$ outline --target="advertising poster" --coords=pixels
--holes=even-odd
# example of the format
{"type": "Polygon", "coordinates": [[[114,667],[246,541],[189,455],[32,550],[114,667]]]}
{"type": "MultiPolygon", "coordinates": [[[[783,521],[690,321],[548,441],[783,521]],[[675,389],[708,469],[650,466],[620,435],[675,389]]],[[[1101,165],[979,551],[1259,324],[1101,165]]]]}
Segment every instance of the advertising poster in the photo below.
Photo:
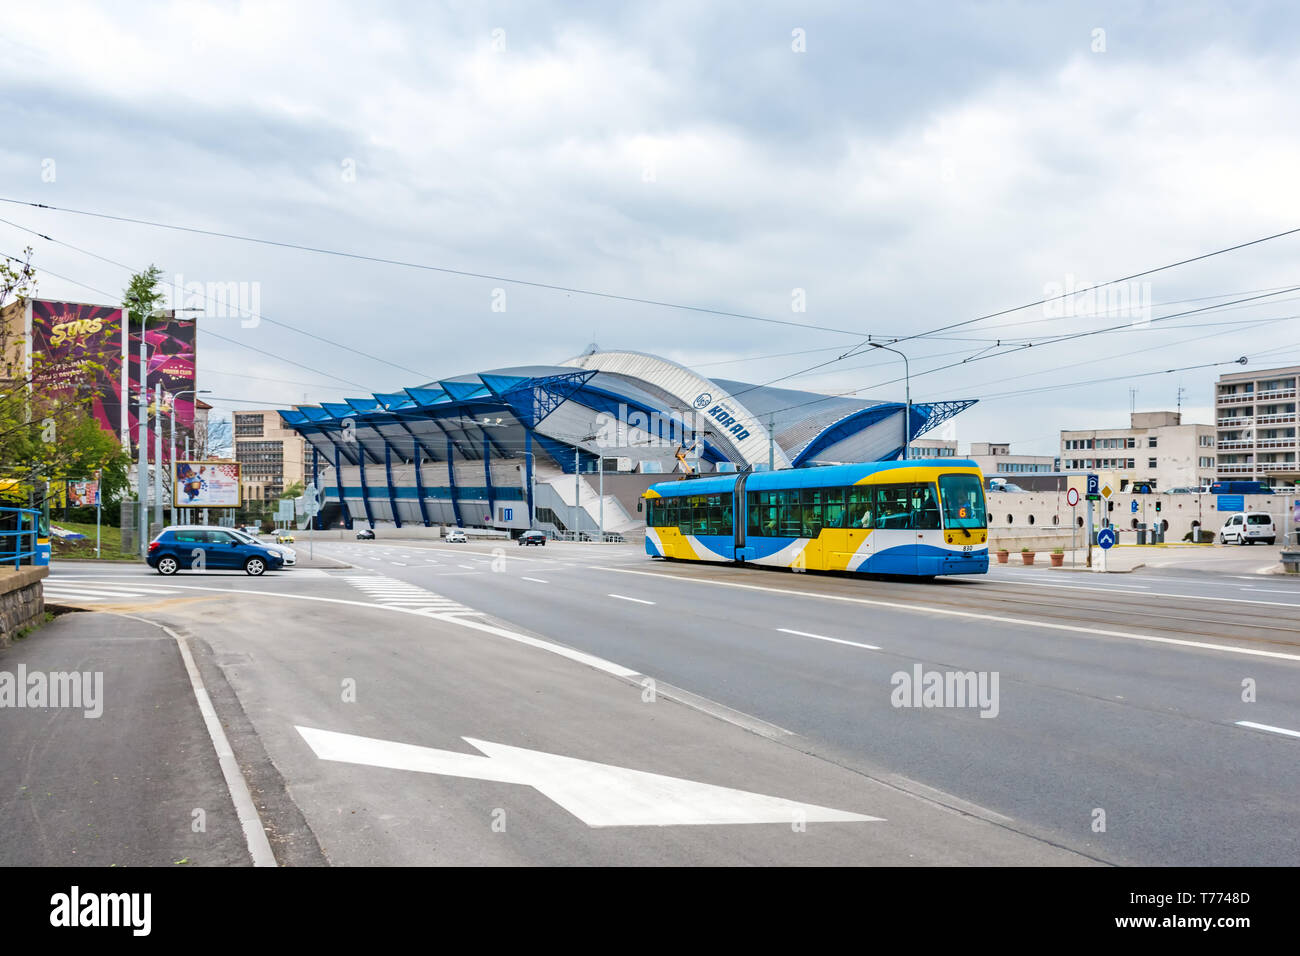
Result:
{"type": "Polygon", "coordinates": [[[40,368],[34,372],[40,380],[36,387],[56,393],[91,395],[87,411],[105,430],[117,435],[120,429],[122,356],[121,351],[122,312],[120,308],[44,300],[32,300],[32,353],[39,358],[40,368]]]}
{"type": "Polygon", "coordinates": [[[240,465],[234,462],[180,461],[174,464],[174,502],[179,507],[214,508],[238,508],[241,504],[240,465]]]}
{"type": "Polygon", "coordinates": [[[94,480],[84,481],[67,481],[68,504],[74,507],[94,507],[99,505],[99,482],[94,480]]]}
{"type": "MultiPolygon", "coordinates": [[[[161,384],[163,394],[162,423],[164,430],[169,429],[172,410],[171,396],[180,391],[189,391],[195,388],[195,321],[173,319],[151,322],[146,333],[146,358],[149,425],[151,430],[159,410],[155,408],[154,396],[155,386],[161,384]]],[[[138,443],[138,399],[140,330],[133,327],[129,347],[128,368],[129,392],[137,398],[127,408],[132,448],[138,443]]],[[[194,419],[194,394],[188,394],[175,402],[176,423],[178,436],[192,432],[194,419]]]]}

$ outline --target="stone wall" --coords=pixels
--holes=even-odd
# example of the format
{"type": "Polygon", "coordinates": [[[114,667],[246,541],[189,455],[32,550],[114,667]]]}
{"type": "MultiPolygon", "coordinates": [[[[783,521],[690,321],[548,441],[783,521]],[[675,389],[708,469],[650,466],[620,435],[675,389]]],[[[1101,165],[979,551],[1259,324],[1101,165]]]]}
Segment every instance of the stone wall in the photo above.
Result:
{"type": "Polygon", "coordinates": [[[43,588],[40,581],[48,575],[48,567],[30,567],[0,569],[0,647],[8,646],[19,630],[43,622],[44,616],[43,588]]]}

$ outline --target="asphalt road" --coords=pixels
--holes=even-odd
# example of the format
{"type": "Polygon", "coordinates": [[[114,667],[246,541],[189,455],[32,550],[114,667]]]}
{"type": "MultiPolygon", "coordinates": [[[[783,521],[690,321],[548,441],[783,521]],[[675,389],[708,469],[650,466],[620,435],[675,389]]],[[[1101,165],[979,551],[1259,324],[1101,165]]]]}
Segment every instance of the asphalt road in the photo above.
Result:
{"type": "Polygon", "coordinates": [[[413,542],[316,542],[316,551],[355,564],[352,571],[292,570],[255,580],[236,574],[181,575],[165,581],[140,569],[58,568],[49,586],[62,599],[163,621],[194,635],[200,665],[231,693],[217,704],[247,723],[248,733],[232,740],[248,775],[281,792],[276,828],[300,827],[330,863],[1015,863],[1292,864],[1300,858],[1297,753],[1300,712],[1297,581],[1167,570],[1103,577],[1000,568],[985,578],[935,582],[864,580],[650,561],[631,547],[574,545],[536,549],[413,542]],[[993,707],[898,707],[895,675],[973,670],[998,681],[993,707]],[[691,785],[706,784],[878,819],[797,823],[799,810],[721,791],[700,795],[691,785]],[[760,816],[770,822],[731,826],[693,817],[700,805],[760,816]],[[432,748],[414,753],[337,734],[432,748]],[[653,815],[675,805],[685,823],[664,822],[653,815]],[[630,779],[612,766],[662,776],[630,779]]]}

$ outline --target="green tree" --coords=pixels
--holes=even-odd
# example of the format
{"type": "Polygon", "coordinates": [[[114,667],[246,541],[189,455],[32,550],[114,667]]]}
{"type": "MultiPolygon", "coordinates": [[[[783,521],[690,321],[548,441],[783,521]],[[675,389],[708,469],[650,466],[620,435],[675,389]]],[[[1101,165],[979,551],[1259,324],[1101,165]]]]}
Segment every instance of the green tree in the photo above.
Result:
{"type": "Polygon", "coordinates": [[[279,496],[280,499],[293,498],[301,497],[304,493],[304,483],[301,481],[295,481],[286,487],[279,496]]]}

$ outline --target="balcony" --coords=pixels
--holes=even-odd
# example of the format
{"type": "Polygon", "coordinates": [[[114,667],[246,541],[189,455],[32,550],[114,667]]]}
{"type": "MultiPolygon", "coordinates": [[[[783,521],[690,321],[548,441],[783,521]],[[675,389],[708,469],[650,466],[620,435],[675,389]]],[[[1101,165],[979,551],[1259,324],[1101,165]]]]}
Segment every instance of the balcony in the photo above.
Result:
{"type": "Polygon", "coordinates": [[[1294,387],[1264,391],[1257,393],[1259,399],[1264,400],[1270,400],[1296,398],[1297,392],[1294,387]]]}
{"type": "Polygon", "coordinates": [[[1294,411],[1280,414],[1259,416],[1256,421],[1258,425],[1284,424],[1295,423],[1297,419],[1294,411]]]}
{"type": "Polygon", "coordinates": [[[1293,437],[1290,438],[1256,439],[1255,446],[1262,449],[1267,448],[1294,448],[1297,440],[1293,437]]]}
{"type": "Polygon", "coordinates": [[[1218,443],[1218,449],[1241,449],[1254,447],[1254,440],[1220,440],[1218,443]]]}
{"type": "Polygon", "coordinates": [[[1219,464],[1216,471],[1221,475],[1228,475],[1251,474],[1255,473],[1255,465],[1251,464],[1219,464]]]}
{"type": "Polygon", "coordinates": [[[1254,393],[1243,393],[1239,394],[1222,394],[1217,397],[1217,404],[1221,406],[1225,405],[1249,403],[1253,402],[1256,397],[1254,393]]]}

